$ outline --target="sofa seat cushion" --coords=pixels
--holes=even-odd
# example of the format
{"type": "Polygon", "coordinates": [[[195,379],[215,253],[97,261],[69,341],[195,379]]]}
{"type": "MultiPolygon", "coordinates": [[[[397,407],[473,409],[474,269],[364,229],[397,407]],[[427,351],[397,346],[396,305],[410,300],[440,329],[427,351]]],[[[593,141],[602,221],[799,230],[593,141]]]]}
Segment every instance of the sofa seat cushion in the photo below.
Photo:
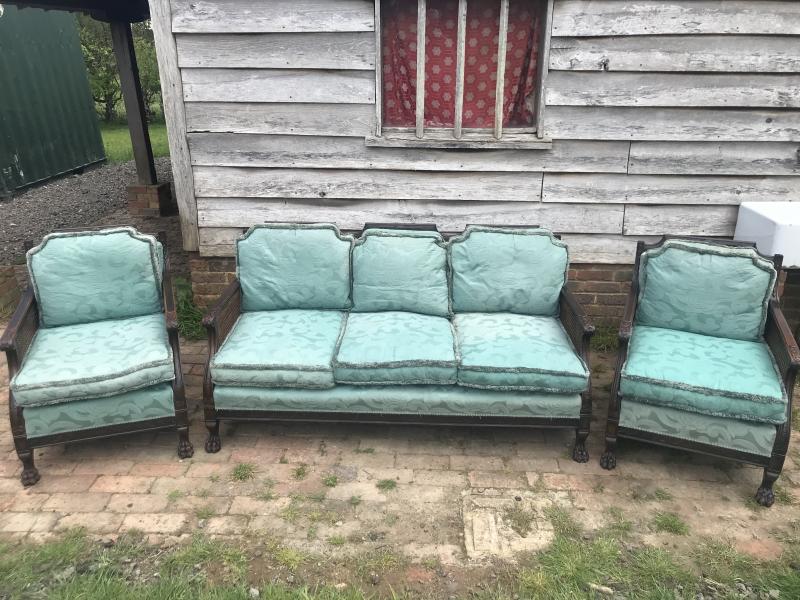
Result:
{"type": "Polygon", "coordinates": [[[163,314],[40,329],[36,334],[20,370],[10,384],[17,403],[21,406],[39,406],[84,399],[110,396],[172,380],[174,376],[172,352],[169,344],[163,314]]]}
{"type": "Polygon", "coordinates": [[[32,438],[124,424],[140,423],[144,421],[174,417],[175,413],[172,387],[170,383],[162,383],[150,387],[139,389],[108,397],[80,400],[53,405],[26,407],[23,412],[27,437],[32,438]]]}
{"type": "Polygon", "coordinates": [[[622,369],[621,390],[624,397],[643,403],[669,407],[714,416],[777,424],[785,422],[786,395],[771,353],[763,341],[751,341],[712,337],[693,333],[638,325],[634,327],[626,362],[622,369]]]}
{"type": "Polygon", "coordinates": [[[392,311],[376,313],[351,313],[348,317],[341,343],[334,364],[334,376],[337,383],[364,384],[451,384],[456,382],[457,364],[451,323],[447,318],[405,312],[392,311]]]}
{"type": "Polygon", "coordinates": [[[343,312],[332,310],[275,310],[243,313],[236,322],[229,335],[211,362],[211,376],[216,385],[297,387],[304,388],[331,388],[334,384],[332,361],[345,317],[343,312]]]}
{"type": "Polygon", "coordinates": [[[458,383],[463,386],[490,389],[535,391],[557,393],[580,393],[588,388],[589,374],[558,319],[553,317],[542,317],[504,313],[461,313],[454,317],[460,361],[458,372],[458,383]]]}

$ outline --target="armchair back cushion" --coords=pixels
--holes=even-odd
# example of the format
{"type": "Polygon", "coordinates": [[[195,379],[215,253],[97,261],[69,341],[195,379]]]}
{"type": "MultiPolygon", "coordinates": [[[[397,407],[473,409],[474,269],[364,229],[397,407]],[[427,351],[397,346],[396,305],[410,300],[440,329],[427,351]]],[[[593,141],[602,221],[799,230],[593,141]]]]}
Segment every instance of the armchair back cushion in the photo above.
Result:
{"type": "Polygon", "coordinates": [[[568,254],[566,245],[554,237],[551,232],[538,228],[510,229],[475,226],[469,226],[462,235],[452,238],[449,245],[449,257],[452,275],[452,307],[454,312],[507,312],[537,316],[556,316],[558,309],[558,298],[567,278],[568,254]]]}
{"type": "Polygon", "coordinates": [[[296,309],[346,309],[350,307],[350,256],[352,237],[342,236],[335,226],[328,224],[309,225],[299,224],[264,224],[252,227],[237,243],[237,272],[242,290],[242,311],[253,311],[296,309]]]}
{"type": "Polygon", "coordinates": [[[355,243],[353,250],[353,312],[402,311],[445,317],[450,315],[445,245],[441,235],[434,231],[367,229],[355,243]]]}
{"type": "Polygon", "coordinates": [[[163,270],[163,250],[160,243],[152,236],[140,234],[134,228],[115,228],[98,231],[60,232],[46,235],[41,244],[28,251],[27,260],[32,285],[39,306],[41,326],[45,328],[149,315],[162,311],[161,281],[163,270]]]}
{"type": "Polygon", "coordinates": [[[757,340],[763,335],[769,301],[778,275],[772,262],[759,256],[754,248],[733,247],[683,240],[666,240],[662,246],[643,252],[640,260],[639,275],[640,292],[636,318],[638,324],[654,327],[679,330],[709,336],[745,340],[757,340]]]}

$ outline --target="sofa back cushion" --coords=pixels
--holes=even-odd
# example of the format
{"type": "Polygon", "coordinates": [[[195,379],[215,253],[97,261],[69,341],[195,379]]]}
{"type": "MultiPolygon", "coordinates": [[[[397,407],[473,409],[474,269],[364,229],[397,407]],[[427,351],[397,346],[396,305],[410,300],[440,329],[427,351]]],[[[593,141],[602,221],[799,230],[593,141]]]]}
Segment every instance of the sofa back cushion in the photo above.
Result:
{"type": "Polygon", "coordinates": [[[42,327],[53,327],[154,314],[162,310],[161,282],[163,271],[163,247],[153,236],[141,234],[132,228],[123,227],[96,231],[60,232],[46,235],[41,244],[27,252],[27,261],[32,285],[39,307],[42,327]]]}
{"type": "Polygon", "coordinates": [[[464,233],[449,240],[449,254],[452,277],[452,304],[454,312],[507,312],[539,316],[556,316],[560,292],[566,281],[569,259],[566,244],[555,238],[550,231],[538,228],[508,228],[468,226],[464,233]]]}
{"type": "Polygon", "coordinates": [[[242,311],[256,311],[290,309],[346,309],[350,307],[350,254],[353,238],[342,235],[333,224],[291,224],[257,224],[237,241],[237,273],[242,289],[242,311]]]}
{"type": "Polygon", "coordinates": [[[772,262],[759,256],[754,248],[731,247],[686,240],[667,240],[662,246],[644,252],[641,257],[639,271],[639,301],[636,318],[638,324],[731,339],[756,340],[763,335],[769,300],[775,284],[777,273],[772,262]]]}
{"type": "Polygon", "coordinates": [[[449,301],[445,245],[440,233],[433,231],[369,229],[355,242],[353,253],[353,310],[357,312],[392,311],[405,311],[440,316],[449,316],[449,301]]]}

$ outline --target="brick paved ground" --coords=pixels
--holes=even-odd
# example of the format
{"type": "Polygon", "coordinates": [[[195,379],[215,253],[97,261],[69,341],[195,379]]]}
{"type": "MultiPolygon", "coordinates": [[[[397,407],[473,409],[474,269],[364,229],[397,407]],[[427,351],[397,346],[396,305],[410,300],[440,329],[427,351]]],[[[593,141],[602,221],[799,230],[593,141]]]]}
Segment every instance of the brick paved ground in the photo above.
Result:
{"type": "MultiPolygon", "coordinates": [[[[596,418],[590,440],[591,462],[581,466],[569,459],[573,435],[563,432],[381,426],[293,424],[258,424],[223,427],[223,450],[214,456],[204,453],[200,403],[205,347],[201,341],[182,344],[196,453],[194,459],[177,460],[173,433],[130,436],[106,441],[59,446],[36,452],[42,480],[27,491],[18,483],[19,468],[6,419],[0,420],[0,536],[41,540],[75,526],[103,536],[134,528],[149,533],[153,541],[170,543],[200,528],[215,536],[266,535],[315,553],[332,549],[330,538],[357,540],[360,548],[389,545],[413,558],[435,556],[447,564],[541,548],[553,535],[543,510],[552,505],[567,507],[588,530],[609,522],[609,507],[619,507],[644,543],[692,546],[699,536],[730,537],[741,549],[768,558],[781,552],[780,533],[800,512],[792,502],[800,502],[800,440],[795,436],[781,484],[781,501],[767,511],[749,501],[760,479],[761,470],[638,444],[621,443],[618,469],[609,473],[598,466],[607,391],[611,373],[609,356],[595,357],[596,418]],[[685,539],[654,532],[650,525],[656,511],[676,511],[689,525],[693,534],[685,539]],[[508,509],[522,504],[536,515],[532,532],[522,539],[502,519],[508,509]],[[256,465],[254,480],[234,482],[230,474],[239,462],[256,465]],[[376,483],[389,479],[397,483],[394,490],[381,490],[376,483]],[[335,474],[336,486],[326,486],[322,478],[335,474]]],[[[8,379],[4,359],[0,359],[0,395],[6,403],[8,379]]],[[[336,552],[346,552],[349,547],[337,544],[336,552]]]]}

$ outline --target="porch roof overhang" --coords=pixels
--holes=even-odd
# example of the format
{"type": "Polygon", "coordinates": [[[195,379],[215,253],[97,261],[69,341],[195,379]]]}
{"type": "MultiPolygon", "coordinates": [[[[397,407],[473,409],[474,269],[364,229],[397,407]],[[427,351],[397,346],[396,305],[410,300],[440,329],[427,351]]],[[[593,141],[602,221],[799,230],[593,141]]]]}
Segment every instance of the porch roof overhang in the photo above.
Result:
{"type": "Polygon", "coordinates": [[[15,5],[21,8],[29,7],[50,10],[59,10],[85,13],[97,20],[108,22],[114,21],[131,23],[145,20],[149,18],[149,6],[147,0],[37,0],[30,2],[10,0],[3,3],[15,5]]]}

